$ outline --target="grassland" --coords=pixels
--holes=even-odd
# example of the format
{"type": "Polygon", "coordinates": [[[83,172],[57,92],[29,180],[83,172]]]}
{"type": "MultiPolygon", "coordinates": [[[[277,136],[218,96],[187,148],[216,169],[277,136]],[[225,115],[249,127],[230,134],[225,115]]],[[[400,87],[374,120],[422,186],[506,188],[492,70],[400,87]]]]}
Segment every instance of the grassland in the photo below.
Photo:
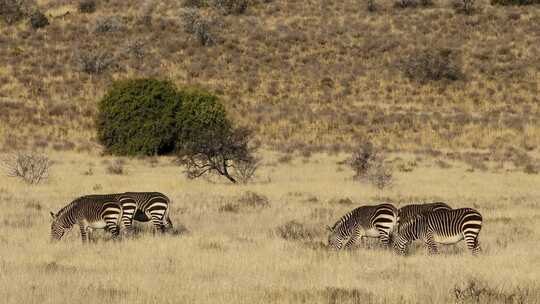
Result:
{"type": "Polygon", "coordinates": [[[0,178],[0,189],[0,297],[3,303],[70,303],[82,301],[89,303],[454,303],[540,303],[540,231],[537,224],[540,219],[540,175],[506,170],[498,172],[471,170],[469,164],[449,160],[445,169],[440,168],[435,158],[408,154],[390,155],[391,159],[414,160],[417,164],[411,172],[396,172],[393,187],[383,190],[352,180],[352,171],[339,163],[347,156],[316,154],[308,158],[297,157],[286,163],[278,153],[264,152],[264,163],[255,182],[248,185],[232,185],[221,180],[187,180],[180,174],[181,170],[167,158],[126,160],[123,175],[108,174],[106,169],[111,159],[91,154],[56,152],[50,154],[54,162],[50,177],[45,183],[30,187],[16,179],[0,178]],[[326,226],[357,205],[386,200],[400,206],[410,201],[441,199],[455,207],[466,206],[477,208],[486,219],[480,237],[483,253],[478,257],[472,257],[463,244],[443,248],[441,256],[428,256],[420,244],[416,245],[409,257],[399,257],[376,247],[334,252],[325,248],[326,226]],[[161,191],[169,195],[173,201],[171,217],[179,233],[155,237],[144,224],[138,238],[112,242],[105,233],[96,233],[94,243],[82,246],[78,230],[74,229],[58,244],[49,243],[49,210],[55,211],[80,194],[128,191],[161,191]],[[246,196],[246,191],[254,192],[257,196],[246,196]],[[238,208],[223,208],[229,204],[238,208]],[[184,226],[189,232],[180,233],[184,226]]]}
{"type": "Polygon", "coordinates": [[[2,149],[47,147],[59,150],[97,150],[93,121],[97,102],[112,80],[130,77],[152,77],[169,78],[180,86],[193,85],[203,86],[220,95],[232,117],[240,124],[252,127],[261,141],[271,150],[348,150],[360,139],[367,138],[389,149],[402,151],[479,149],[485,151],[502,151],[509,147],[526,151],[537,150],[540,143],[539,56],[540,9],[536,6],[512,7],[491,6],[487,1],[477,1],[478,10],[470,15],[456,13],[451,2],[435,1],[434,6],[400,9],[390,1],[376,1],[379,10],[370,14],[358,0],[253,1],[245,14],[225,16],[208,7],[199,10],[212,21],[210,30],[217,39],[214,46],[202,46],[183,28],[182,1],[98,1],[97,11],[89,15],[78,12],[76,2],[40,0],[37,5],[50,19],[50,26],[32,31],[26,22],[0,27],[0,138],[2,149]],[[404,76],[398,63],[425,50],[451,49],[464,76],[458,80],[419,83],[404,76]],[[87,65],[98,62],[104,66],[99,72],[86,72],[87,65]]]}

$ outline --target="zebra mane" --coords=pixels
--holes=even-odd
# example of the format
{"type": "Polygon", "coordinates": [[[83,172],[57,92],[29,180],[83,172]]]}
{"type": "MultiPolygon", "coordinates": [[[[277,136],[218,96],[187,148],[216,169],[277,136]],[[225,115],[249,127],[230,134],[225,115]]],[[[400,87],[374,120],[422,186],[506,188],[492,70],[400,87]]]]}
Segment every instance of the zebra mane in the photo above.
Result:
{"type": "Polygon", "coordinates": [[[332,231],[335,231],[338,227],[342,225],[350,219],[352,215],[356,210],[357,209],[352,209],[354,210],[350,211],[341,217],[331,228],[332,231]]]}
{"type": "Polygon", "coordinates": [[[59,210],[55,215],[57,218],[57,219],[64,216],[70,211],[74,208],[74,206],[78,203],[81,198],[77,198],[70,203],[59,210]]]}

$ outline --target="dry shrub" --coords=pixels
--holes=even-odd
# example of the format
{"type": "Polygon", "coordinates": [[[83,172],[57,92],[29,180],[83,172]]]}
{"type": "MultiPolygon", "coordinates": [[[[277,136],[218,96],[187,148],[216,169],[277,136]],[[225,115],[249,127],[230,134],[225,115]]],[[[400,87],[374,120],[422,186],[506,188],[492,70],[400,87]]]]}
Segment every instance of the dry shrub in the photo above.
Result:
{"type": "Polygon", "coordinates": [[[213,0],[213,5],[218,9],[224,13],[222,14],[229,15],[233,14],[235,15],[244,14],[247,9],[249,5],[249,1],[247,0],[213,0]]]}
{"type": "Polygon", "coordinates": [[[96,10],[96,4],[95,0],[81,0],[78,5],[78,9],[80,13],[88,13],[86,14],[94,13],[96,10]]]}
{"type": "Polygon", "coordinates": [[[238,204],[232,203],[226,203],[218,208],[218,211],[221,212],[225,212],[236,213],[240,212],[240,207],[238,204]]]}
{"type": "Polygon", "coordinates": [[[101,34],[106,33],[110,33],[124,31],[125,27],[124,23],[121,17],[117,16],[108,16],[104,17],[101,17],[96,20],[96,25],[95,23],[94,31],[101,34]]]}
{"type": "Polygon", "coordinates": [[[373,293],[358,289],[351,289],[331,287],[327,287],[324,293],[326,298],[329,299],[327,303],[331,304],[360,303],[374,303],[376,297],[373,293]]]}
{"type": "Polygon", "coordinates": [[[439,48],[431,49],[427,48],[422,50],[417,50],[399,61],[397,65],[399,69],[403,72],[406,77],[421,83],[427,83],[433,81],[451,81],[462,80],[465,76],[461,69],[461,62],[459,54],[454,50],[443,48],[439,48]]]}
{"type": "Polygon", "coordinates": [[[393,181],[393,167],[385,162],[384,157],[380,156],[373,161],[373,165],[371,165],[369,169],[366,177],[369,182],[376,187],[381,190],[388,187],[392,185],[393,181]]]}
{"type": "Polygon", "coordinates": [[[115,65],[116,59],[111,53],[105,51],[99,50],[92,50],[90,51],[77,51],[74,55],[74,60],[80,71],[89,74],[100,74],[109,68],[115,65]]]}
{"type": "Polygon", "coordinates": [[[311,241],[316,236],[313,230],[308,228],[301,223],[293,220],[282,225],[277,228],[277,232],[280,237],[286,240],[301,241],[311,241]]]}
{"type": "Polygon", "coordinates": [[[19,153],[8,158],[3,161],[3,165],[5,168],[9,177],[15,177],[20,178],[28,184],[37,184],[48,177],[51,164],[51,162],[47,156],[33,153],[19,153]]]}
{"type": "Polygon", "coordinates": [[[125,174],[125,170],[124,166],[125,162],[121,159],[116,159],[113,163],[109,164],[106,168],[106,172],[109,174],[117,175],[121,175],[125,174]]]}
{"type": "Polygon", "coordinates": [[[249,207],[254,208],[266,208],[270,206],[269,200],[266,196],[250,191],[246,191],[237,200],[240,205],[249,207]]]}
{"type": "Polygon", "coordinates": [[[354,179],[359,180],[366,180],[378,188],[382,190],[382,189],[391,185],[393,180],[393,167],[386,162],[386,156],[376,148],[375,148],[373,144],[369,142],[362,142],[359,146],[350,160],[350,165],[355,172],[354,179]]]}
{"type": "Polygon", "coordinates": [[[529,163],[524,167],[523,171],[528,174],[538,174],[539,172],[539,166],[538,166],[533,163],[529,163]]]}
{"type": "Polygon", "coordinates": [[[340,199],[334,198],[336,199],[331,199],[329,202],[329,204],[335,204],[349,206],[355,203],[349,198],[338,198],[340,199]]]}
{"type": "Polygon", "coordinates": [[[528,303],[535,300],[538,292],[533,292],[527,288],[518,287],[506,292],[496,288],[491,287],[487,284],[476,279],[471,279],[463,286],[454,286],[453,293],[455,300],[459,303],[528,303]]]}
{"type": "Polygon", "coordinates": [[[365,177],[373,163],[379,152],[377,150],[371,142],[366,141],[359,144],[357,148],[353,154],[349,162],[351,167],[355,171],[354,179],[361,179],[365,177]]]}
{"type": "Polygon", "coordinates": [[[23,19],[24,17],[29,15],[32,9],[35,8],[35,1],[31,0],[0,0],[0,19],[4,21],[6,24],[11,25],[16,23],[23,19]]]}
{"type": "Polygon", "coordinates": [[[201,15],[197,9],[188,8],[183,11],[181,15],[185,32],[192,35],[202,46],[209,46],[214,45],[216,41],[215,36],[212,30],[212,21],[207,17],[201,15]]]}
{"type": "Polygon", "coordinates": [[[236,161],[234,164],[234,174],[237,180],[244,184],[246,184],[250,181],[255,178],[255,171],[259,168],[260,164],[260,159],[252,157],[244,161],[236,161]]]}

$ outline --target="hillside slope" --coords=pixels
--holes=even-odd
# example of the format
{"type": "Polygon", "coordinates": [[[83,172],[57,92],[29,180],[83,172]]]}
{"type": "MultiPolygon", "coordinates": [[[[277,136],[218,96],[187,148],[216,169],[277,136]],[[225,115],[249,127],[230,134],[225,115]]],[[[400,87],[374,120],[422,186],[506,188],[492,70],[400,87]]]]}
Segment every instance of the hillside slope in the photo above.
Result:
{"type": "Polygon", "coordinates": [[[392,2],[379,2],[378,12],[369,13],[360,1],[285,0],[265,1],[251,5],[244,14],[225,16],[211,8],[201,8],[201,15],[210,21],[210,31],[216,42],[213,46],[203,46],[184,30],[185,15],[180,1],[98,1],[97,11],[89,15],[78,12],[76,1],[38,1],[40,9],[50,16],[50,25],[40,30],[32,30],[25,21],[12,26],[0,25],[0,141],[4,150],[47,146],[59,150],[93,150],[97,148],[92,120],[97,102],[113,79],[152,76],[171,79],[179,85],[200,85],[220,94],[230,113],[239,123],[253,127],[259,139],[271,149],[335,149],[348,148],[362,138],[368,138],[390,149],[409,151],[422,150],[490,149],[496,151],[510,146],[527,151],[537,151],[540,143],[540,10],[539,6],[519,7],[494,7],[485,2],[478,3],[480,9],[473,15],[457,14],[450,3],[437,1],[433,7],[401,9],[394,7],[392,2]],[[455,57],[463,75],[456,81],[420,82],[406,77],[400,64],[420,54],[433,54],[446,49],[455,57]]]}

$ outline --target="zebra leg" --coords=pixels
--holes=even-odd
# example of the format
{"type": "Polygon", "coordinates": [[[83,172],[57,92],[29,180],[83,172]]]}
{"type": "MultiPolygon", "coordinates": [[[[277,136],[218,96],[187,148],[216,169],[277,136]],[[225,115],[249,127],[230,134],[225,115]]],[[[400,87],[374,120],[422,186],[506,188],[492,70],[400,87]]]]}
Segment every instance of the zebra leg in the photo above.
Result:
{"type": "Polygon", "coordinates": [[[112,238],[115,240],[118,239],[119,235],[119,226],[117,222],[113,220],[106,220],[106,225],[105,229],[112,234],[112,238]]]}
{"type": "Polygon", "coordinates": [[[164,218],[163,220],[164,215],[156,212],[157,213],[152,213],[148,212],[147,215],[150,218],[155,229],[156,230],[161,231],[159,232],[164,233],[166,228],[164,224],[163,223],[164,218]]]}
{"type": "Polygon", "coordinates": [[[466,235],[465,238],[466,243],[468,248],[471,252],[473,255],[477,255],[481,250],[478,239],[478,235],[466,235]]]}
{"type": "Polygon", "coordinates": [[[134,204],[127,204],[127,203],[123,205],[122,222],[122,224],[128,234],[134,234],[133,221],[134,214],[136,210],[136,205],[134,204]]]}
{"type": "Polygon", "coordinates": [[[433,235],[431,232],[427,232],[429,233],[425,233],[423,237],[424,243],[430,255],[438,253],[437,246],[434,240],[433,235]]]}
{"type": "Polygon", "coordinates": [[[87,230],[88,226],[81,222],[82,223],[79,223],[80,232],[83,244],[84,242],[85,244],[88,240],[87,230]]]}

